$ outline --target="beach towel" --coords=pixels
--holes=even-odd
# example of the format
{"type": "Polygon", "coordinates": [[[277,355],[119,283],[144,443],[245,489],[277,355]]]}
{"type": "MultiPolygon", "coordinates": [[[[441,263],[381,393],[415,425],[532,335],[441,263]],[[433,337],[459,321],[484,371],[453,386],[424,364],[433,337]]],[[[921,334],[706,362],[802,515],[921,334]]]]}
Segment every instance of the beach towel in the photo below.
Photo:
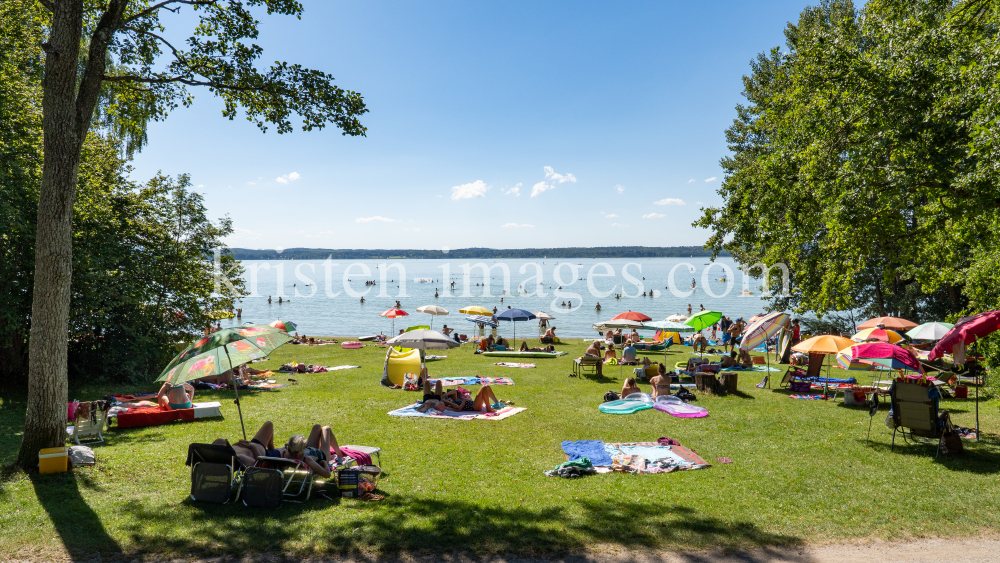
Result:
{"type": "Polygon", "coordinates": [[[504,362],[498,362],[493,364],[500,367],[519,368],[535,368],[537,364],[531,363],[526,363],[504,362]]]}
{"type": "MultiPolygon", "coordinates": [[[[489,385],[493,386],[514,385],[513,379],[509,377],[496,377],[475,376],[471,377],[449,377],[440,379],[443,387],[447,387],[465,385],[489,385]]],[[[428,381],[433,385],[437,383],[438,379],[429,379],[428,381]]]]}
{"type": "Polygon", "coordinates": [[[165,409],[158,407],[141,407],[129,409],[125,411],[119,411],[117,415],[117,424],[119,428],[146,427],[160,425],[176,420],[182,420],[190,422],[194,420],[194,409],[181,409],[175,410],[169,409],[165,409]]]}
{"type": "Polygon", "coordinates": [[[829,397],[825,395],[807,394],[803,395],[797,394],[789,395],[789,398],[793,399],[812,400],[825,400],[829,397]]]}
{"type": "MultiPolygon", "coordinates": [[[[369,454],[342,446],[341,451],[356,462],[357,465],[364,466],[373,465],[369,454]]],[[[333,448],[330,448],[331,458],[329,459],[336,459],[336,454],[333,448]]]]}
{"type": "Polygon", "coordinates": [[[567,441],[562,442],[562,448],[568,457],[568,461],[575,461],[588,457],[595,466],[612,466],[612,457],[606,452],[603,441],[592,440],[576,441],[567,441]]]}
{"type": "Polygon", "coordinates": [[[673,445],[667,446],[654,442],[629,442],[627,443],[605,443],[605,450],[613,460],[612,468],[616,471],[629,472],[639,474],[664,473],[682,470],[702,469],[711,465],[692,450],[681,445],[673,445]]]}
{"type": "Polygon", "coordinates": [[[527,409],[523,407],[506,407],[494,413],[475,412],[465,411],[459,412],[447,410],[440,412],[435,409],[431,409],[428,413],[422,413],[416,410],[420,403],[414,403],[414,404],[389,412],[389,416],[431,418],[461,420],[502,420],[508,418],[527,409]]]}

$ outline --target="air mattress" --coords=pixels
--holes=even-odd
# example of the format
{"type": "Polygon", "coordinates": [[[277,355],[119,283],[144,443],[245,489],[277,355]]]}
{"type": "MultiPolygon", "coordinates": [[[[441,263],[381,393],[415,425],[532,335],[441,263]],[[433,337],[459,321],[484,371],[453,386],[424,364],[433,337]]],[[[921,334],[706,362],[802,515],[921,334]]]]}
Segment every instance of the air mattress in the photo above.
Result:
{"type": "Polygon", "coordinates": [[[559,356],[566,355],[566,352],[529,352],[507,351],[495,351],[491,352],[486,352],[482,355],[492,357],[523,357],[546,358],[554,358],[559,356]]]}
{"type": "Polygon", "coordinates": [[[342,348],[347,349],[357,349],[362,347],[364,345],[359,341],[349,341],[341,343],[342,348]]]}
{"type": "Polygon", "coordinates": [[[650,395],[642,393],[634,393],[625,398],[604,403],[599,406],[600,412],[611,414],[630,414],[642,410],[653,408],[654,402],[650,395]]]}
{"type": "Polygon", "coordinates": [[[670,395],[658,396],[653,405],[654,409],[664,412],[676,417],[687,418],[697,418],[709,416],[706,408],[688,404],[675,396],[670,395]]]}

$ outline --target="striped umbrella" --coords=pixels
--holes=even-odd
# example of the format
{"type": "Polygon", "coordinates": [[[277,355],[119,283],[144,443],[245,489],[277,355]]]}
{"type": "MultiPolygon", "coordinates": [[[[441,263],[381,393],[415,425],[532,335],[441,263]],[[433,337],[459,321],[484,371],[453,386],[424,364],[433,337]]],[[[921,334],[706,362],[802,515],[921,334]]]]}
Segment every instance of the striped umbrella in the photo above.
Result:
{"type": "Polygon", "coordinates": [[[471,316],[466,318],[467,321],[495,328],[499,327],[498,323],[494,322],[491,317],[479,315],[477,316],[471,316]]]}
{"type": "Polygon", "coordinates": [[[862,329],[850,338],[857,342],[863,342],[872,340],[876,340],[893,344],[905,340],[900,334],[892,330],[876,328],[862,329]]]}
{"type": "Polygon", "coordinates": [[[837,354],[837,363],[843,368],[848,370],[863,371],[869,371],[875,368],[872,364],[854,360],[851,352],[851,348],[846,348],[837,354]]]}
{"type": "Polygon", "coordinates": [[[740,345],[740,349],[750,350],[754,349],[764,343],[779,330],[787,324],[791,316],[786,313],[775,312],[762,316],[748,326],[745,330],[740,345]]]}
{"type": "Polygon", "coordinates": [[[269,322],[269,326],[273,327],[281,331],[288,332],[292,332],[297,329],[297,325],[295,323],[288,321],[277,320],[270,323],[269,322]]]}

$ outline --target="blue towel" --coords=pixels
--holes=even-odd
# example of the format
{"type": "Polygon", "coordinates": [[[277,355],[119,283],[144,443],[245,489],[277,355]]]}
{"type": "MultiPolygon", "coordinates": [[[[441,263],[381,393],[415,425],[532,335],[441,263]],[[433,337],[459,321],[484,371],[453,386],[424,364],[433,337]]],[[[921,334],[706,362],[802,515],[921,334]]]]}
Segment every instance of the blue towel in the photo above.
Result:
{"type": "Polygon", "coordinates": [[[844,384],[856,384],[857,380],[854,378],[838,378],[815,377],[811,378],[800,378],[813,383],[844,384]]]}
{"type": "Polygon", "coordinates": [[[570,461],[574,461],[586,457],[590,459],[594,466],[611,466],[613,462],[612,458],[606,453],[603,441],[589,440],[585,441],[562,441],[562,450],[568,455],[570,461]]]}

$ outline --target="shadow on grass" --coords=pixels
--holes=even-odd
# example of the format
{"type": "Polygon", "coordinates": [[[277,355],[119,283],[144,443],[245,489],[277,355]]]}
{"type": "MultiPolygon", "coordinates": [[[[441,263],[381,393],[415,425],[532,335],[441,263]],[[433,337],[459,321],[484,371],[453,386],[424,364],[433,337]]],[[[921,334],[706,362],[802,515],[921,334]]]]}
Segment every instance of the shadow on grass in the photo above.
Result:
{"type": "MultiPolygon", "coordinates": [[[[240,506],[196,506],[196,516],[184,520],[189,533],[178,535],[134,532],[130,540],[144,552],[161,554],[218,553],[254,554],[259,552],[340,554],[373,561],[388,555],[404,553],[436,554],[459,551],[482,555],[503,554],[559,554],[579,552],[601,545],[637,550],[675,547],[732,550],[774,546],[791,547],[804,545],[800,537],[772,533],[748,522],[730,521],[699,514],[695,508],[665,503],[601,502],[586,501],[535,510],[514,506],[496,506],[486,503],[396,496],[375,505],[348,500],[336,506],[327,501],[313,501],[299,505],[286,504],[274,511],[253,511],[240,506]],[[335,522],[314,526],[315,519],[301,518],[304,513],[325,508],[341,512],[335,522]]],[[[171,525],[178,515],[165,510],[151,510],[132,505],[126,509],[136,521],[148,522],[153,529],[171,525]]]]}
{"type": "MultiPolygon", "coordinates": [[[[980,441],[963,440],[964,451],[959,454],[948,455],[944,454],[934,457],[938,446],[938,439],[923,439],[916,441],[910,437],[906,442],[897,433],[894,449],[892,445],[892,432],[880,433],[876,425],[872,430],[871,440],[867,446],[886,455],[897,455],[911,458],[935,458],[934,462],[952,471],[989,475],[1000,473],[1000,448],[997,444],[980,441]]],[[[866,441],[862,438],[856,441],[863,445],[866,441]]],[[[882,421],[874,421],[877,426],[882,421]]]]}
{"type": "MultiPolygon", "coordinates": [[[[78,477],[73,471],[67,473],[44,475],[34,473],[29,475],[39,503],[47,513],[69,556],[74,561],[92,561],[104,558],[115,560],[123,557],[123,552],[116,541],[107,532],[98,516],[87,503],[80,493],[78,477]]],[[[83,474],[84,485],[94,489],[93,483],[83,474]]]]}

